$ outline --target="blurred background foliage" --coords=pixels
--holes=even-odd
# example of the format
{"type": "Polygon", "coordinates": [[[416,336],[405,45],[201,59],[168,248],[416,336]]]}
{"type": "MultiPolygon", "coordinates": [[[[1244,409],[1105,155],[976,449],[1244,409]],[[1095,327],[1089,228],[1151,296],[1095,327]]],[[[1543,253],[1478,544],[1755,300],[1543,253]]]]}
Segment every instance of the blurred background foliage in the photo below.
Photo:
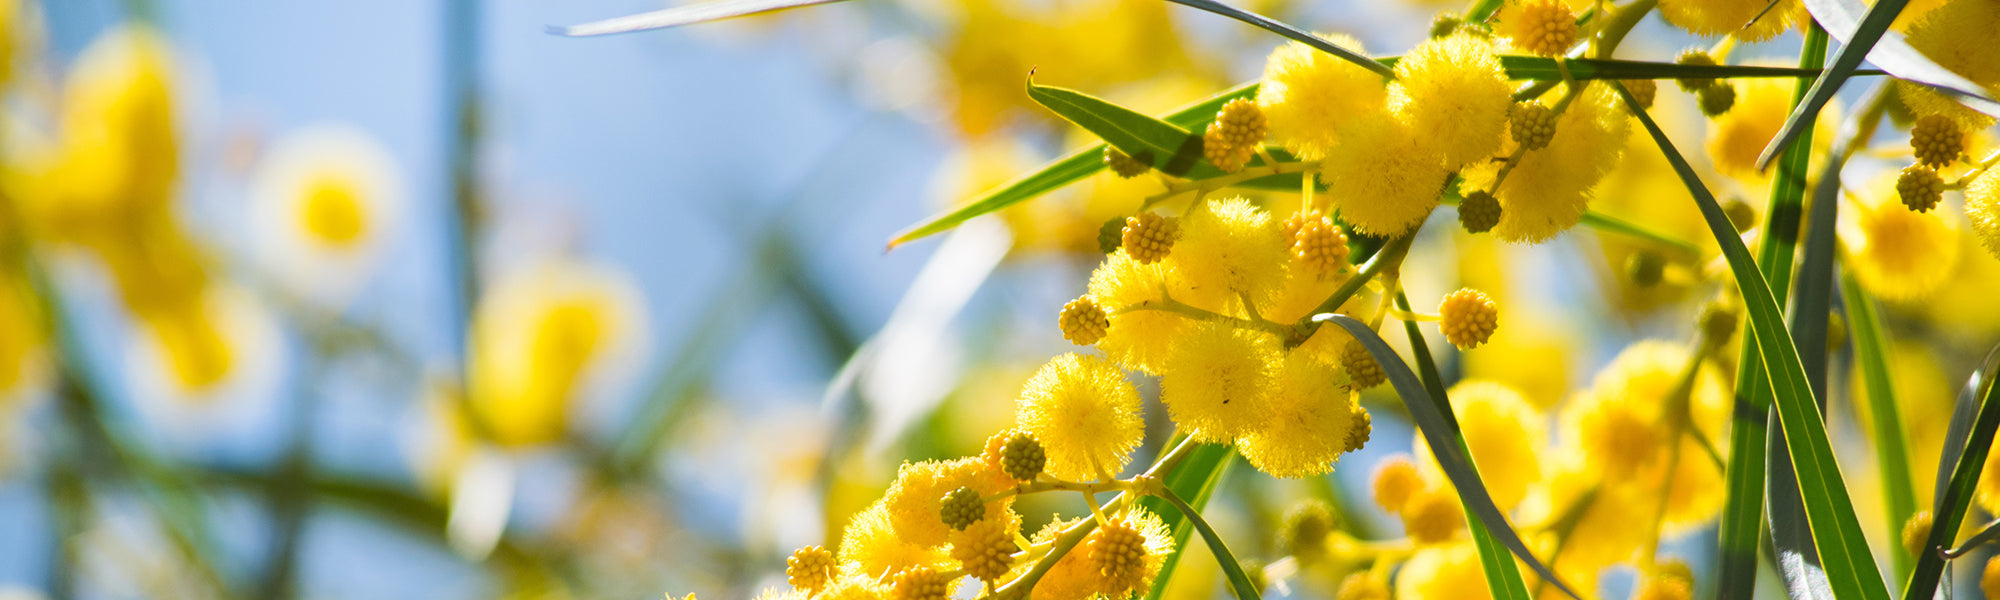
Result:
{"type": "MultiPolygon", "coordinates": [[[[411,597],[628,598],[698,590],[710,598],[741,598],[782,583],[783,559],[793,548],[833,540],[847,517],[881,494],[902,461],[968,455],[1009,420],[1016,391],[1035,365],[1066,348],[1051,320],[1098,259],[1098,228],[1161,189],[1158,180],[1102,176],[885,255],[891,234],[1094,139],[1031,105],[1023,81],[1076,87],[1157,115],[1255,76],[1276,37],[1154,0],[889,0],[857,2],[654,34],[574,41],[544,34],[543,27],[649,10],[658,2],[396,1],[229,3],[162,0],[1,0],[0,63],[5,69],[0,235],[0,597],[169,598],[411,597]]],[[[1433,227],[1403,276],[1414,297],[1478,286],[1511,310],[1492,346],[1446,369],[1516,385],[1539,408],[1556,404],[1633,339],[1684,338],[1713,245],[1658,154],[1642,147],[1602,187],[1595,209],[1697,243],[1700,255],[1668,257],[1676,275],[1642,291],[1624,272],[1638,246],[1578,230],[1549,245],[1516,247],[1433,227]]],[[[1888,304],[1894,377],[1918,473],[1929,471],[1957,385],[2000,330],[2000,264],[1964,237],[1935,297],[1888,304]]],[[[1391,533],[1401,525],[1360,498],[1373,463],[1412,446],[1396,402],[1380,389],[1363,397],[1377,415],[1375,440],[1330,477],[1280,482],[1239,469],[1207,512],[1241,557],[1278,557],[1282,513],[1301,497],[1331,498],[1354,530],[1391,533]]],[[[1392,50],[1424,38],[1435,4],[1256,0],[1244,8],[1392,50]]],[[[1212,560],[1185,561],[1170,596],[1203,599],[1222,593],[1212,560]]],[[[1691,136],[1706,126],[1685,95],[1661,96],[1663,122],[1691,136]]],[[[1664,56],[1690,39],[1649,20],[1630,51],[1664,56]]],[[[1768,180],[1713,178],[1726,197],[1761,199],[1768,180]]],[[[1330,598],[1336,576],[1322,573],[1276,593],[1330,598]]],[[[1833,395],[1836,436],[1859,437],[1848,394],[1833,395]]],[[[1850,477],[1868,486],[1865,445],[1842,445],[1850,477]]],[[[1025,501],[1030,531],[1070,504],[1025,501]]],[[[1882,520],[1876,494],[1855,494],[1867,522],[1882,520]]],[[[1296,210],[1296,195],[1259,197],[1277,215],[1296,210]]],[[[1169,425],[1156,417],[1145,448],[1156,453],[1169,425]]],[[[1796,35],[1766,44],[1775,57],[1795,53],[1796,35]]]]}

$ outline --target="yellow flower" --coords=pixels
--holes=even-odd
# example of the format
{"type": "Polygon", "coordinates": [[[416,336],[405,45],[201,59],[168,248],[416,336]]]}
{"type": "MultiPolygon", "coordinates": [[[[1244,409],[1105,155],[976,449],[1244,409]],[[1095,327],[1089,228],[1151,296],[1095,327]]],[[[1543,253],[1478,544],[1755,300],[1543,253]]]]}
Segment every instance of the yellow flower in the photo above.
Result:
{"type": "Polygon", "coordinates": [[[0,270],[0,411],[23,391],[40,386],[44,379],[42,353],[46,334],[42,331],[33,293],[21,276],[0,270]]]}
{"type": "Polygon", "coordinates": [[[62,140],[60,165],[55,178],[56,194],[34,213],[59,228],[86,224],[78,221],[101,221],[132,217],[133,213],[163,209],[170,200],[178,177],[178,137],[174,124],[175,101],[172,51],[163,35],[148,27],[127,25],[109,30],[88,46],[78,58],[65,86],[61,110],[62,140]]]}
{"type": "Polygon", "coordinates": [[[399,220],[402,202],[400,177],[387,150],[365,132],[343,125],[320,125],[299,130],[281,139],[264,159],[252,179],[252,232],[259,242],[260,256],[268,272],[293,290],[341,305],[351,297],[382,254],[399,220]]]}
{"type": "MultiPolygon", "coordinates": [[[[1266,117],[1271,138],[1308,161],[1322,156],[1344,135],[1346,129],[1368,120],[1385,106],[1386,90],[1381,76],[1360,66],[1298,42],[1289,42],[1269,54],[1258,92],[1258,103],[1266,117]]],[[[1359,41],[1345,35],[1321,34],[1322,38],[1358,53],[1364,51],[1359,41]]]]}
{"type": "Polygon", "coordinates": [[[1440,148],[1422,132],[1380,110],[1362,114],[1365,120],[1352,125],[1328,152],[1322,164],[1321,180],[1332,190],[1332,203],[1342,218],[1360,232],[1380,236],[1396,236],[1415,228],[1435,208],[1448,172],[1440,148]]]}
{"type": "Polygon", "coordinates": [[[1724,500],[1720,491],[1722,474],[1689,432],[1697,432],[1711,440],[1722,440],[1731,396],[1722,377],[1711,364],[1703,363],[1696,369],[1688,403],[1687,428],[1680,437],[1672,437],[1665,402],[1690,362],[1688,349],[1669,342],[1643,341],[1628,346],[1562,411],[1561,424],[1567,435],[1565,450],[1580,468],[1603,478],[1604,487],[1656,499],[1666,485],[1665,529],[1671,534],[1687,530],[1716,517],[1724,500]],[[1679,452],[1678,460],[1672,459],[1671,452],[1679,452]]]}
{"type": "Polygon", "coordinates": [[[1415,553],[1404,565],[1395,582],[1396,598],[1419,599],[1485,600],[1492,597],[1486,582],[1480,557],[1469,541],[1449,545],[1425,548],[1415,553]]]}
{"type": "Polygon", "coordinates": [[[1895,197],[1892,178],[1877,181],[1855,215],[1843,220],[1843,238],[1848,252],[1846,264],[1853,272],[1861,285],[1871,293],[1888,301],[1908,303],[1924,299],[1940,287],[1955,269],[1960,248],[1958,225],[1942,211],[1920,213],[1909,210],[1895,197]]]}
{"type": "Polygon", "coordinates": [[[1270,398],[1277,363],[1282,359],[1276,339],[1264,333],[1239,329],[1227,323],[1212,322],[1199,324],[1182,336],[1161,375],[1161,397],[1176,424],[1196,440],[1226,443],[1268,421],[1273,414],[1270,398]]]}
{"type": "Polygon", "coordinates": [[[1992,257],[2000,258],[2000,169],[1988,169],[1968,184],[1964,192],[1965,211],[1972,225],[1972,230],[1980,243],[1992,257]]]}
{"type": "Polygon", "coordinates": [[[1160,310],[1129,310],[1138,304],[1163,300],[1162,291],[1184,280],[1173,263],[1143,264],[1122,252],[1107,254],[1103,263],[1091,274],[1088,286],[1089,296],[1108,313],[1109,326],[1096,345],[1105,355],[1129,368],[1157,375],[1171,352],[1172,342],[1188,324],[1188,319],[1182,315],[1160,310]]]}
{"type": "MultiPolygon", "coordinates": [[[[1767,180],[1771,174],[1757,172],[1755,163],[1758,156],[1775,135],[1791,112],[1794,81],[1772,78],[1731,79],[1737,92],[1734,104],[1729,111],[1712,120],[1706,150],[1718,173],[1754,182],[1767,180]]],[[[1824,147],[1831,132],[1829,115],[1837,115],[1837,108],[1829,107],[1815,123],[1814,136],[1816,150],[1824,147]]]]}
{"type": "Polygon", "coordinates": [[[1428,485],[1419,469],[1409,456],[1396,455],[1383,460],[1373,475],[1371,485],[1373,497],[1378,506],[1391,513],[1401,513],[1411,499],[1428,485]]]}
{"type": "Polygon", "coordinates": [[[1258,303],[1276,295],[1284,284],[1289,258],[1280,223],[1242,197],[1224,200],[1203,202],[1179,220],[1181,237],[1165,260],[1189,282],[1192,289],[1175,295],[1175,299],[1205,307],[1241,307],[1244,296],[1258,303]]]}
{"type": "Polygon", "coordinates": [[[1727,34],[1746,42],[1761,42],[1777,36],[1804,18],[1803,4],[1798,0],[1779,0],[1767,9],[1764,2],[1739,2],[1728,0],[1660,0],[1659,9],[1662,17],[1670,23],[1698,35],[1714,35],[1727,34]]]}
{"type": "MultiPolygon", "coordinates": [[[[1498,382],[1474,380],[1465,380],[1450,388],[1447,393],[1480,477],[1496,504],[1504,511],[1512,510],[1542,478],[1541,446],[1547,438],[1544,420],[1518,391],[1498,382]]],[[[1430,481],[1449,484],[1424,438],[1419,436],[1412,440],[1419,467],[1430,481]]]]}
{"type": "Polygon", "coordinates": [[[1599,485],[1608,474],[1586,467],[1572,447],[1569,454],[1560,458],[1553,464],[1546,488],[1521,506],[1521,522],[1550,522],[1576,510],[1579,502],[1588,502],[1564,546],[1557,568],[1570,585],[1588,585],[1587,581],[1569,576],[1572,570],[1593,576],[1601,567],[1628,560],[1649,540],[1649,528],[1633,524],[1652,522],[1656,515],[1658,503],[1656,490],[1641,490],[1631,486],[1599,485]]]}
{"type": "MultiPolygon", "coordinates": [[[[1975,0],[1952,0],[1921,15],[1908,28],[1906,38],[1910,46],[1941,66],[1985,88],[1989,94],[2000,93],[2000,53],[1993,50],[1991,42],[1994,31],[2000,30],[2000,7],[1989,1],[1975,0]]],[[[1994,123],[1994,119],[1963,107],[1946,95],[1918,84],[1899,84],[1899,95],[1917,116],[1941,114],[1960,122],[1967,130],[1985,129],[1994,123]]]]}
{"type": "MultiPolygon", "coordinates": [[[[1618,165],[1629,130],[1628,115],[1617,96],[1604,85],[1588,85],[1561,115],[1548,148],[1528,152],[1495,191],[1491,189],[1498,174],[1498,163],[1482,163],[1465,168],[1460,191],[1489,190],[1502,206],[1501,219],[1491,232],[1505,241],[1535,243],[1547,240],[1579,222],[1588,205],[1591,189],[1618,165]]],[[[1503,153],[1512,153],[1515,144],[1510,140],[1503,145],[1503,153]]]]}
{"type": "Polygon", "coordinates": [[[1578,33],[1574,12],[1563,2],[1556,0],[1515,0],[1504,4],[1496,16],[1495,33],[1510,40],[1514,47],[1532,54],[1551,57],[1565,54],[1576,41],[1578,33]]]}
{"type": "Polygon", "coordinates": [[[846,584],[846,579],[857,575],[873,578],[921,566],[942,570],[948,570],[950,561],[943,548],[924,545],[906,539],[903,533],[894,527],[890,511],[885,502],[878,501],[852,517],[843,533],[838,554],[842,567],[842,579],[823,593],[829,598],[841,597],[836,592],[846,584]]]}
{"type": "Polygon", "coordinates": [[[1143,433],[1139,396],[1118,368],[1105,359],[1071,353],[1056,357],[1036,372],[1023,388],[1016,415],[1017,429],[1035,436],[1045,448],[1047,472],[1054,477],[1074,481],[1096,480],[1103,474],[1116,475],[1127,463],[1130,451],[1140,443],[1143,433]]]}
{"type": "MultiPolygon", "coordinates": [[[[1086,553],[1073,549],[1056,561],[1031,590],[1029,600],[1084,600],[1098,595],[1101,591],[1103,578],[1086,557],[1086,553]]],[[[1080,518],[1067,519],[1055,518],[1031,538],[1032,543],[1039,545],[1053,542],[1062,531],[1080,522],[1080,518]]]]}
{"type": "Polygon", "coordinates": [[[1338,370],[1301,352],[1289,352],[1283,357],[1270,397],[1271,417],[1254,425],[1236,442],[1237,448],[1254,467],[1275,477],[1292,478],[1328,473],[1346,448],[1347,436],[1356,425],[1354,411],[1357,407],[1338,370]]]}
{"type": "MultiPolygon", "coordinates": [[[[967,457],[949,461],[926,461],[918,463],[906,463],[899,469],[897,478],[882,498],[893,527],[906,541],[925,546],[938,546],[946,543],[950,529],[940,517],[941,500],[944,495],[962,487],[969,488],[981,496],[997,493],[1008,486],[987,471],[984,462],[977,457],[967,457]]],[[[1010,499],[989,501],[983,514],[989,517],[998,515],[1010,499]]]]}
{"type": "Polygon", "coordinates": [[[1416,494],[1403,506],[1400,515],[1407,536],[1418,545],[1427,545],[1443,543],[1452,540],[1457,532],[1465,527],[1463,505],[1453,490],[1443,487],[1432,487],[1416,494]]]}
{"type": "Polygon", "coordinates": [[[1175,551],[1172,535],[1162,521],[1150,512],[1135,506],[1110,516],[1107,522],[1093,530],[1074,552],[1081,551],[1087,565],[1101,577],[1098,592],[1114,599],[1149,589],[1168,556],[1175,551]]]}
{"type": "Polygon", "coordinates": [[[497,280],[475,309],[471,332],[469,378],[471,405],[490,428],[495,442],[505,445],[534,445],[554,441],[566,433],[570,402],[593,385],[611,377],[636,358],[646,325],[638,290],[625,274],[605,268],[566,262],[546,262],[519,270],[497,280]]]}
{"type": "Polygon", "coordinates": [[[1397,117],[1431,140],[1442,151],[1443,165],[1451,170],[1499,151],[1508,120],[1512,89],[1491,42],[1466,34],[1457,34],[1446,38],[1427,40],[1402,57],[1395,65],[1396,80],[1389,87],[1389,103],[1397,117]]]}

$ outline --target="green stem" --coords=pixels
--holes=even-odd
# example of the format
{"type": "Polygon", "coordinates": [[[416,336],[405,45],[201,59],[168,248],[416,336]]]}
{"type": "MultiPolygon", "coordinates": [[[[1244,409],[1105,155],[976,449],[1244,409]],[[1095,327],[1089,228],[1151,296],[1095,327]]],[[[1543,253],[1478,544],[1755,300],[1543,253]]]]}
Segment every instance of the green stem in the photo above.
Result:
{"type": "Polygon", "coordinates": [[[1315,315],[1338,311],[1341,306],[1371,280],[1386,269],[1398,268],[1406,257],[1415,235],[1414,231],[1391,240],[1352,277],[1347,280],[1321,304],[1290,327],[1286,341],[1286,348],[1295,347],[1307,340],[1317,331],[1321,324],[1311,319],[1315,315]]]}
{"type": "Polygon", "coordinates": [[[1223,571],[1229,580],[1239,600],[1257,600],[1262,596],[1242,569],[1241,564],[1214,530],[1199,513],[1170,490],[1162,486],[1150,491],[1152,495],[1162,498],[1172,505],[1184,515],[1208,544],[1223,571]]]}

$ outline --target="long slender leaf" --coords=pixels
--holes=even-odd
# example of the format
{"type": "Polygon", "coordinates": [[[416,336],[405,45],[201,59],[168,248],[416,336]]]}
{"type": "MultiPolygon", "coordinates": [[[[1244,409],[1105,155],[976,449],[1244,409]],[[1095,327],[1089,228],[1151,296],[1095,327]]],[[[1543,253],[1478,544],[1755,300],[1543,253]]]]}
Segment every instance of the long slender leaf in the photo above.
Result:
{"type": "Polygon", "coordinates": [[[2000,117],[2000,106],[1983,87],[1938,65],[1913,48],[1899,35],[1888,31],[1891,25],[1907,4],[1907,0],[1876,0],[1871,6],[1844,0],[1804,0],[1805,6],[1816,22],[1844,45],[1833,64],[1816,80],[1808,102],[1795,108],[1777,134],[1758,159],[1759,169],[1769,164],[1780,148],[1809,127],[1813,119],[1864,59],[1897,77],[1926,85],[1954,97],[1976,111],[2000,117]]]}
{"type": "MultiPolygon", "coordinates": [[[[1233,462],[1236,455],[1232,446],[1224,444],[1206,444],[1193,449],[1188,457],[1175,469],[1166,475],[1164,485],[1179,497],[1190,498],[1190,507],[1197,511],[1205,507],[1215,488],[1233,462]]],[[[1173,534],[1174,548],[1183,549],[1193,532],[1193,525],[1163,498],[1147,496],[1140,499],[1140,504],[1161,519],[1173,534]]],[[[1167,557],[1145,600],[1158,600],[1163,596],[1184,552],[1177,551],[1167,557]]]]}
{"type": "Polygon", "coordinates": [[[1181,127],[1105,100],[1075,90],[1034,84],[1030,81],[1027,94],[1030,98],[1067,120],[1089,131],[1131,157],[1169,175],[1203,178],[1221,175],[1221,171],[1203,164],[1202,136],[1181,127]]]}
{"type": "MultiPolygon", "coordinates": [[[[1468,519],[1468,526],[1481,560],[1489,591],[1493,598],[1504,600],[1529,600],[1533,598],[1507,549],[1498,543],[1478,519],[1468,519]]],[[[1440,373],[1430,355],[1426,342],[1415,320],[1404,320],[1405,330],[1424,386],[1440,412],[1447,416],[1450,425],[1454,430],[1459,427],[1440,373]]],[[[1398,309],[1408,311],[1410,307],[1406,295],[1398,290],[1395,300],[1398,309]]],[[[1470,450],[1461,433],[1454,438],[1457,445],[1470,458],[1470,450]]]]}
{"type": "Polygon", "coordinates": [[[1165,490],[1159,497],[1163,498],[1185,517],[1201,535],[1210,548],[1239,600],[1257,600],[1262,596],[1244,572],[1240,563],[1212,527],[1200,515],[1199,511],[1189,505],[1170,490],[1165,490]]]}
{"type": "MultiPolygon", "coordinates": [[[[1915,501],[1906,438],[1889,373],[1887,358],[1888,343],[1875,300],[1865,293],[1850,272],[1842,278],[1848,325],[1853,334],[1856,361],[1860,367],[1867,392],[1869,412],[1873,426],[1872,434],[1879,476],[1882,482],[1890,539],[1899,539],[1901,526],[1914,514],[1915,501]]],[[[1911,557],[1902,552],[1894,552],[1895,575],[1899,578],[1912,571],[1911,557]]]]}
{"type": "MultiPolygon", "coordinates": [[[[1953,442],[1944,447],[1940,470],[1951,464],[1951,476],[1933,501],[1933,523],[1924,549],[1943,549],[1949,547],[1967,512],[2000,423],[2000,386],[1993,385],[1993,378],[2000,370],[2000,346],[1996,346],[1987,356],[1981,371],[1974,374],[1960,394],[1958,411],[1953,420],[1953,429],[1965,432],[1962,443],[1953,442]],[[1976,419],[1962,419],[1969,406],[1976,406],[1976,419]]],[[[1936,591],[1945,562],[1938,551],[1921,552],[1903,592],[1904,600],[1929,600],[1936,591]]]]}
{"type": "Polygon", "coordinates": [[[1211,0],[1167,0],[1175,3],[1199,9],[1247,23],[1297,41],[1374,71],[1386,77],[1393,76],[1389,68],[1365,56],[1298,28],[1272,19],[1211,0]]]}
{"type": "Polygon", "coordinates": [[[1830,443],[1796,346],[1783,326],[1783,318],[1770,287],[1715,198],[1653,120],[1638,105],[1622,85],[1614,84],[1637,119],[1644,125],[1697,202],[1730,267],[1746,305],[1757,352],[1761,355],[1774,392],[1774,405],[1779,416],[1814,541],[1836,597],[1845,600],[1859,599],[1884,600],[1889,595],[1870,554],[1831,450],[1830,443]]]}
{"type": "Polygon", "coordinates": [[[548,33],[573,37],[587,37],[661,29],[794,8],[838,2],[843,0],[708,0],[665,9],[571,26],[551,26],[547,28],[548,33]]]}
{"type": "Polygon", "coordinates": [[[1428,443],[1441,468],[1458,492],[1468,511],[1478,518],[1468,522],[1481,524],[1490,535],[1547,581],[1573,598],[1578,595],[1548,567],[1530,552],[1495,504],[1474,468],[1469,455],[1460,441],[1461,436],[1449,414],[1441,409],[1442,401],[1434,399],[1425,386],[1396,353],[1372,328],[1343,314],[1318,314],[1312,320],[1339,325],[1362,344],[1377,361],[1428,443]]]}
{"type": "MultiPolygon", "coordinates": [[[[1028,200],[1083,179],[1104,169],[1101,156],[1106,145],[1096,144],[1074,152],[1035,172],[1024,176],[987,193],[956,210],[915,225],[897,234],[889,243],[890,248],[953,228],[967,220],[1028,200]]],[[[1169,123],[1186,129],[1211,121],[1222,104],[1234,99],[1255,96],[1257,86],[1252,83],[1236,87],[1179,110],[1163,119],[1169,123]]]]}

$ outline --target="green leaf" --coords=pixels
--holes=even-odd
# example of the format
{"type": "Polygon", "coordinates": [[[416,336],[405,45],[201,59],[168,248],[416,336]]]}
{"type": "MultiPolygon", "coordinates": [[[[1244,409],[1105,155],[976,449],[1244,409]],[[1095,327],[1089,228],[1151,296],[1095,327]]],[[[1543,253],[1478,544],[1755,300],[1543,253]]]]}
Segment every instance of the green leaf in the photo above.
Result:
{"type": "MultiPolygon", "coordinates": [[[[1476,471],[1443,394],[1434,396],[1386,342],[1368,325],[1341,314],[1318,314],[1312,320],[1340,326],[1362,344],[1378,362],[1431,449],[1441,468],[1458,493],[1467,511],[1477,518],[1467,520],[1476,538],[1489,536],[1497,545],[1510,551],[1537,572],[1542,578],[1573,598],[1579,596],[1530,552],[1495,504],[1476,471]]],[[[1487,551],[1482,550],[1482,562],[1488,565],[1489,588],[1495,586],[1491,579],[1514,571],[1513,579],[1520,579],[1511,561],[1487,559],[1487,551]]],[[[1495,597],[1512,596],[1511,583],[1502,581],[1495,597]]],[[[1413,341],[1413,349],[1420,356],[1427,356],[1420,337],[1413,341]]],[[[1435,369],[1426,374],[1435,381],[1435,369]]],[[[1520,597],[1528,597],[1523,584],[1520,597]]]]}
{"type": "Polygon", "coordinates": [[[1058,87],[1036,85],[1030,80],[1027,96],[1065,119],[1091,132],[1126,154],[1166,174],[1201,179],[1222,175],[1221,171],[1203,163],[1202,136],[1175,125],[1085,93],[1058,87]]]}
{"type": "Polygon", "coordinates": [[[1157,497],[1164,499],[1186,518],[1201,535],[1210,548],[1239,600],[1258,600],[1262,596],[1243,570],[1240,561],[1234,557],[1232,553],[1216,532],[1201,516],[1198,510],[1190,506],[1171,490],[1164,490],[1157,497]]]}
{"type": "MultiPolygon", "coordinates": [[[[1746,78],[1814,77],[1821,73],[1820,69],[1804,68],[1732,65],[1687,65],[1669,62],[1659,62],[1580,58],[1564,60],[1573,80],[1707,78],[1711,79],[1746,78]]],[[[1562,75],[1557,59],[1547,57],[1518,55],[1501,55],[1500,60],[1509,77],[1518,80],[1562,80],[1562,75]]]]}
{"type": "MultiPolygon", "coordinates": [[[[1868,398],[1868,409],[1873,426],[1872,436],[1887,515],[1888,539],[1900,539],[1900,530],[1914,512],[1915,505],[1912,476],[1908,469],[1909,455],[1903,425],[1897,407],[1886,356],[1889,342],[1881,321],[1876,301],[1862,290],[1850,272],[1842,278],[1847,318],[1855,349],[1855,362],[1859,364],[1868,398]]],[[[1903,552],[1893,552],[1894,576],[1899,578],[1911,572],[1911,557],[1903,552]]]]}
{"type": "Polygon", "coordinates": [[[1390,78],[1392,74],[1388,67],[1363,55],[1335,44],[1321,37],[1281,22],[1211,0],[1167,0],[1172,2],[1214,13],[1256,26],[1305,44],[1376,72],[1390,78]]]}
{"type": "MultiPolygon", "coordinates": [[[[960,208],[911,227],[897,234],[888,244],[890,248],[953,228],[969,219],[1003,209],[1014,204],[1037,197],[1092,175],[1103,169],[1102,155],[1105,144],[1096,144],[1074,152],[1036,171],[986,193],[960,208]]],[[[1175,126],[1190,129],[1210,122],[1222,105],[1231,100],[1255,96],[1257,86],[1252,83],[1236,87],[1184,108],[1166,117],[1165,121],[1175,126]]],[[[1292,189],[1296,189],[1298,181],[1294,179],[1292,189]]]]}
{"type": "MultiPolygon", "coordinates": [[[[1987,356],[1981,371],[1974,374],[1962,390],[1939,465],[1941,474],[1949,465],[1950,473],[1933,502],[1933,524],[1924,548],[1937,549],[1949,547],[1967,512],[1995,437],[1995,430],[2000,427],[2000,386],[1993,385],[1995,375],[2000,373],[2000,346],[1996,346],[1987,356]]],[[[1903,593],[1904,600],[1929,600],[1936,592],[1944,561],[1937,551],[1920,553],[1903,593]]]]}
{"type": "Polygon", "coordinates": [[[587,37],[661,29],[794,8],[838,2],[843,0],[711,0],[682,5],[671,8],[565,27],[551,26],[547,28],[548,33],[572,37],[587,37]]]}
{"type": "Polygon", "coordinates": [[[1773,390],[1774,406],[1779,416],[1814,543],[1829,579],[1834,596],[1843,600],[1885,600],[1889,595],[1873,562],[1833,456],[1820,411],[1803,369],[1798,350],[1789,336],[1771,288],[1715,198],[1653,120],[1621,85],[1614,84],[1636,118],[1642,123],[1694,197],[1733,274],[1748,311],[1756,352],[1760,354],[1773,390]]]}
{"type": "MultiPolygon", "coordinates": [[[[1224,444],[1205,444],[1192,450],[1188,457],[1176,468],[1165,476],[1164,485],[1179,497],[1192,497],[1191,508],[1198,511],[1204,508],[1218,483],[1231,465],[1236,455],[1232,446],[1224,444]]],[[[1150,512],[1158,516],[1173,533],[1174,547],[1178,550],[1167,557],[1145,600],[1159,600],[1163,595],[1183,553],[1177,549],[1183,549],[1193,532],[1193,525],[1165,499],[1153,496],[1144,496],[1138,502],[1150,512]]]]}

